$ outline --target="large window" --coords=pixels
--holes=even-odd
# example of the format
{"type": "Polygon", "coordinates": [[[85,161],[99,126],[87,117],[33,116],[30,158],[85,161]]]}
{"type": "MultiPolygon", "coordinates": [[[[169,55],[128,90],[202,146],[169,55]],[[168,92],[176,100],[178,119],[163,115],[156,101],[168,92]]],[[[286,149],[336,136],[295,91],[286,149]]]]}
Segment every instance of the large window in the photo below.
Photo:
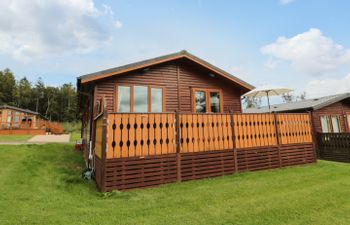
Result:
{"type": "Polygon", "coordinates": [[[118,86],[117,99],[117,108],[118,112],[130,112],[130,100],[131,100],[130,96],[130,92],[131,88],[128,86],[118,86]]]}
{"type": "Polygon", "coordinates": [[[160,88],[151,87],[151,108],[152,112],[162,112],[163,110],[163,90],[164,89],[160,88]]]}
{"type": "Polygon", "coordinates": [[[133,107],[133,111],[136,112],[148,112],[148,87],[146,86],[134,86],[134,90],[133,107]]]}
{"type": "Polygon", "coordinates": [[[140,112],[138,113],[146,112],[161,112],[165,111],[164,108],[163,98],[164,94],[164,88],[160,87],[148,86],[137,85],[133,86],[119,85],[117,87],[117,93],[116,112],[140,112]]]}
{"type": "Polygon", "coordinates": [[[197,113],[207,113],[205,112],[220,113],[222,110],[222,105],[221,92],[220,90],[206,89],[193,89],[193,101],[192,99],[193,107],[193,111],[197,113]]]}
{"type": "Polygon", "coordinates": [[[321,117],[321,122],[322,132],[325,133],[330,133],[331,131],[331,125],[330,121],[329,116],[324,116],[326,115],[322,116],[321,117]]]}

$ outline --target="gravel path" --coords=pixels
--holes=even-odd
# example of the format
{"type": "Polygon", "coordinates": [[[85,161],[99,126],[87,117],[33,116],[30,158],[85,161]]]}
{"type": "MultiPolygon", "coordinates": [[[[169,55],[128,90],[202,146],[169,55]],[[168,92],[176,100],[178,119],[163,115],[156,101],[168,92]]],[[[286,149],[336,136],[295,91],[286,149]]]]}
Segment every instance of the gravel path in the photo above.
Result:
{"type": "Polygon", "coordinates": [[[36,135],[30,139],[29,138],[28,143],[68,143],[70,140],[70,134],[67,134],[63,135],[36,135]]]}

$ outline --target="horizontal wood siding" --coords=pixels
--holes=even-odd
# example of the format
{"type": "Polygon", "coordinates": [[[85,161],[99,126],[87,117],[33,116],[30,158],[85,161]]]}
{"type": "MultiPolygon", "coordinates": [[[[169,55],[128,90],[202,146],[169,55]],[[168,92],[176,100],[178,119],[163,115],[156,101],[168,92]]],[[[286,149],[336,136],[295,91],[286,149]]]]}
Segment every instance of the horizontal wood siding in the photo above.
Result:
{"type": "Polygon", "coordinates": [[[114,100],[115,84],[140,85],[151,85],[165,87],[166,98],[165,103],[167,112],[173,112],[178,109],[177,75],[177,65],[180,69],[180,97],[181,103],[180,110],[183,112],[191,112],[191,88],[198,88],[221,89],[224,108],[223,107],[224,112],[234,111],[235,112],[241,112],[240,88],[227,81],[217,77],[210,77],[209,72],[181,61],[172,62],[158,65],[145,70],[140,70],[102,80],[96,83],[95,96],[95,100],[97,101],[102,98],[105,98],[108,112],[112,112],[115,111],[114,100]]]}

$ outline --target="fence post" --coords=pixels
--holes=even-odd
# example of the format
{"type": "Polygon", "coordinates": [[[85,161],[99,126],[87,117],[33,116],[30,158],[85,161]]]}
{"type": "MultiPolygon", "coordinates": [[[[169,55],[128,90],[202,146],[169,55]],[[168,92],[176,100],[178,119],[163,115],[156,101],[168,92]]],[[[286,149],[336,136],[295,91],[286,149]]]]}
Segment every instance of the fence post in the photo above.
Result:
{"type": "Polygon", "coordinates": [[[281,141],[280,140],[280,133],[278,125],[277,115],[274,111],[274,121],[275,127],[276,137],[278,152],[279,163],[279,167],[282,167],[282,162],[280,150],[281,141]]]}
{"type": "Polygon", "coordinates": [[[317,160],[318,155],[319,157],[318,149],[318,145],[317,140],[318,142],[317,133],[313,131],[315,131],[314,126],[313,120],[312,113],[311,111],[308,112],[309,118],[310,123],[309,123],[311,134],[313,146],[314,157],[315,163],[317,160]]]}
{"type": "Polygon", "coordinates": [[[181,157],[180,140],[180,126],[179,113],[176,109],[175,113],[175,117],[176,137],[176,159],[177,177],[177,181],[180,182],[181,182],[181,157]]]}
{"type": "Polygon", "coordinates": [[[231,124],[230,122],[232,137],[233,150],[234,156],[234,161],[235,173],[239,172],[238,171],[238,167],[237,152],[235,137],[234,122],[234,116],[233,111],[230,111],[231,124]]]}
{"type": "Polygon", "coordinates": [[[102,120],[103,124],[102,133],[102,145],[101,164],[101,192],[105,192],[106,191],[105,182],[105,174],[106,162],[107,156],[106,158],[107,152],[107,148],[108,148],[107,144],[108,138],[108,114],[106,110],[104,110],[102,120]]]}

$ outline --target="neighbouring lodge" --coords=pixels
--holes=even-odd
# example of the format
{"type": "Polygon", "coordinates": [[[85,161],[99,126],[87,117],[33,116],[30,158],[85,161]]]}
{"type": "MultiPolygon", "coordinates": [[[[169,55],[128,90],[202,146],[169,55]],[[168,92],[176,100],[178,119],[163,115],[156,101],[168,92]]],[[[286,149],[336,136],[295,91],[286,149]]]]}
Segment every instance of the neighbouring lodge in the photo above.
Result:
{"type": "MultiPolygon", "coordinates": [[[[273,105],[271,107],[271,112],[298,113],[310,112],[312,116],[314,129],[314,133],[337,133],[350,132],[350,93],[344,93],[335,95],[327,96],[300,101],[273,105]]],[[[258,108],[249,108],[244,110],[245,113],[265,113],[269,112],[269,107],[260,107],[258,108]]]]}
{"type": "Polygon", "coordinates": [[[80,110],[82,114],[82,132],[84,155],[88,167],[94,171],[97,185],[101,191],[120,190],[158,185],[165,183],[203,178],[235,173],[239,171],[248,171],[282,167],[315,162],[315,151],[312,138],[311,120],[308,113],[286,115],[264,114],[242,114],[241,96],[255,87],[197,57],[185,51],[176,53],[81,76],[77,80],[80,110]]]}
{"type": "MultiPolygon", "coordinates": [[[[318,158],[328,160],[346,162],[350,162],[350,93],[345,93],[334,95],[294,102],[281,104],[271,106],[271,111],[281,113],[300,113],[309,112],[312,118],[314,139],[317,140],[316,145],[318,158]]],[[[266,107],[262,107],[260,108],[253,108],[244,110],[247,113],[264,113],[270,110],[266,107]]]]}
{"type": "Polygon", "coordinates": [[[45,134],[45,119],[42,118],[39,113],[29,110],[7,105],[2,105],[4,106],[0,106],[0,134],[45,134]]]}

